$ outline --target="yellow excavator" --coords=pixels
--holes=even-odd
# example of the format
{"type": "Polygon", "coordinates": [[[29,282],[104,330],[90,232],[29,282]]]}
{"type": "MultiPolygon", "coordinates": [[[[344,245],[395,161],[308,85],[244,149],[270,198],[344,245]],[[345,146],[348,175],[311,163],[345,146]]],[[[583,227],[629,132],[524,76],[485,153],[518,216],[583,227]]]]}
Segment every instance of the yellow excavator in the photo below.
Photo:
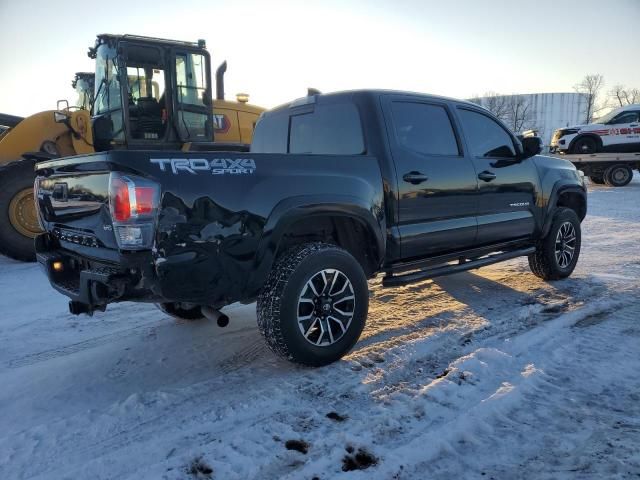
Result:
{"type": "Polygon", "coordinates": [[[95,60],[95,73],[78,73],[72,84],[79,96],[75,106],[70,108],[67,101],[59,102],[56,110],[43,112],[24,118],[0,114],[0,125],[6,128],[0,134],[0,253],[21,261],[34,261],[33,239],[40,231],[33,198],[34,164],[41,160],[116,149],[151,150],[248,150],[256,121],[264,109],[247,103],[248,95],[239,93],[236,101],[225,101],[224,86],[225,61],[215,73],[216,94],[214,101],[212,93],[211,60],[204,41],[186,42],[130,35],[97,35],[95,46],[89,49],[89,57],[95,60]]]}

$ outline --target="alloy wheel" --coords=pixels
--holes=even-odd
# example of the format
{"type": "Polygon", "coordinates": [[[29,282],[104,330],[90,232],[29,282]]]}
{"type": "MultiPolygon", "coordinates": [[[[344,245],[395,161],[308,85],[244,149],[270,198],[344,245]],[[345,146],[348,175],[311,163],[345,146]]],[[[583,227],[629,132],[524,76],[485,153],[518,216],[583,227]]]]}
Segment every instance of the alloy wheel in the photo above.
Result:
{"type": "Polygon", "coordinates": [[[564,222],[560,227],[556,236],[555,245],[555,257],[558,265],[562,268],[567,268],[571,263],[574,257],[577,237],[575,229],[571,222],[564,222]]]}
{"type": "Polygon", "coordinates": [[[336,269],[324,269],[314,274],[305,284],[299,297],[297,317],[299,329],[306,340],[315,346],[322,347],[333,345],[341,339],[349,328],[355,312],[355,296],[352,283],[344,273],[336,269]]]}

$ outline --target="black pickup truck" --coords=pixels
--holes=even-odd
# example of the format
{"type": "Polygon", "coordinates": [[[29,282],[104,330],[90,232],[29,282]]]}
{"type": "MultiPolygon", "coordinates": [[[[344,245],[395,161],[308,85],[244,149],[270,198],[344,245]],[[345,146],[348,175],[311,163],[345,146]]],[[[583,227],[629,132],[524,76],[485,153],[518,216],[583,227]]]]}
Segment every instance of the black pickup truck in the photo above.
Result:
{"type": "Polygon", "coordinates": [[[368,279],[384,272],[383,286],[391,287],[479,267],[525,255],[534,274],[549,281],[570,276],[578,260],[581,238],[580,225],[587,208],[583,178],[570,162],[540,155],[538,138],[519,139],[486,110],[463,101],[411,93],[367,90],[308,96],[263,114],[258,122],[250,152],[114,151],[43,162],[37,165],[36,195],[41,222],[46,232],[36,239],[36,253],[54,288],[71,298],[70,311],[90,314],[114,301],[156,302],[165,312],[183,319],[214,318],[225,324],[219,309],[233,302],[257,302],[257,322],[271,349],[290,360],[309,365],[324,365],[341,357],[354,346],[364,326],[368,308],[368,279]]]}

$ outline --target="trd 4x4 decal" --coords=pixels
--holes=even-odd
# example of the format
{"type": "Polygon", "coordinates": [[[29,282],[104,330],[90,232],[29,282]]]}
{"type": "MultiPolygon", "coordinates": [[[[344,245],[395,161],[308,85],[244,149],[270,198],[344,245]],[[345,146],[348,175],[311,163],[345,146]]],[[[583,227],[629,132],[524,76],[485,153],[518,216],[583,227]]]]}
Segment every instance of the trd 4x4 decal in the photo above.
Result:
{"type": "Polygon", "coordinates": [[[173,174],[177,174],[181,172],[187,172],[191,174],[198,174],[199,172],[206,171],[214,175],[235,174],[253,174],[257,168],[254,159],[244,158],[239,158],[235,159],[227,158],[215,158],[210,160],[202,158],[196,159],[172,158],[152,159],[149,162],[159,165],[161,171],[167,171],[169,168],[173,174]]]}

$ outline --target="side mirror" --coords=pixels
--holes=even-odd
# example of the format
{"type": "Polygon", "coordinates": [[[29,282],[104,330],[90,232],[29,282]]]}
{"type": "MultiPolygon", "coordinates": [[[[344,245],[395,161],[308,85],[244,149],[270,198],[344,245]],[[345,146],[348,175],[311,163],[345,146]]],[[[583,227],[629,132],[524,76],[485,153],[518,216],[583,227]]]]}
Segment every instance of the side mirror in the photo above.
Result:
{"type": "Polygon", "coordinates": [[[55,123],[68,123],[69,119],[68,115],[65,112],[61,111],[54,111],[54,119],[55,123]]]}
{"type": "Polygon", "coordinates": [[[522,146],[523,150],[522,154],[521,159],[526,159],[541,153],[542,149],[542,142],[540,137],[534,136],[526,137],[521,139],[522,146]]]}

